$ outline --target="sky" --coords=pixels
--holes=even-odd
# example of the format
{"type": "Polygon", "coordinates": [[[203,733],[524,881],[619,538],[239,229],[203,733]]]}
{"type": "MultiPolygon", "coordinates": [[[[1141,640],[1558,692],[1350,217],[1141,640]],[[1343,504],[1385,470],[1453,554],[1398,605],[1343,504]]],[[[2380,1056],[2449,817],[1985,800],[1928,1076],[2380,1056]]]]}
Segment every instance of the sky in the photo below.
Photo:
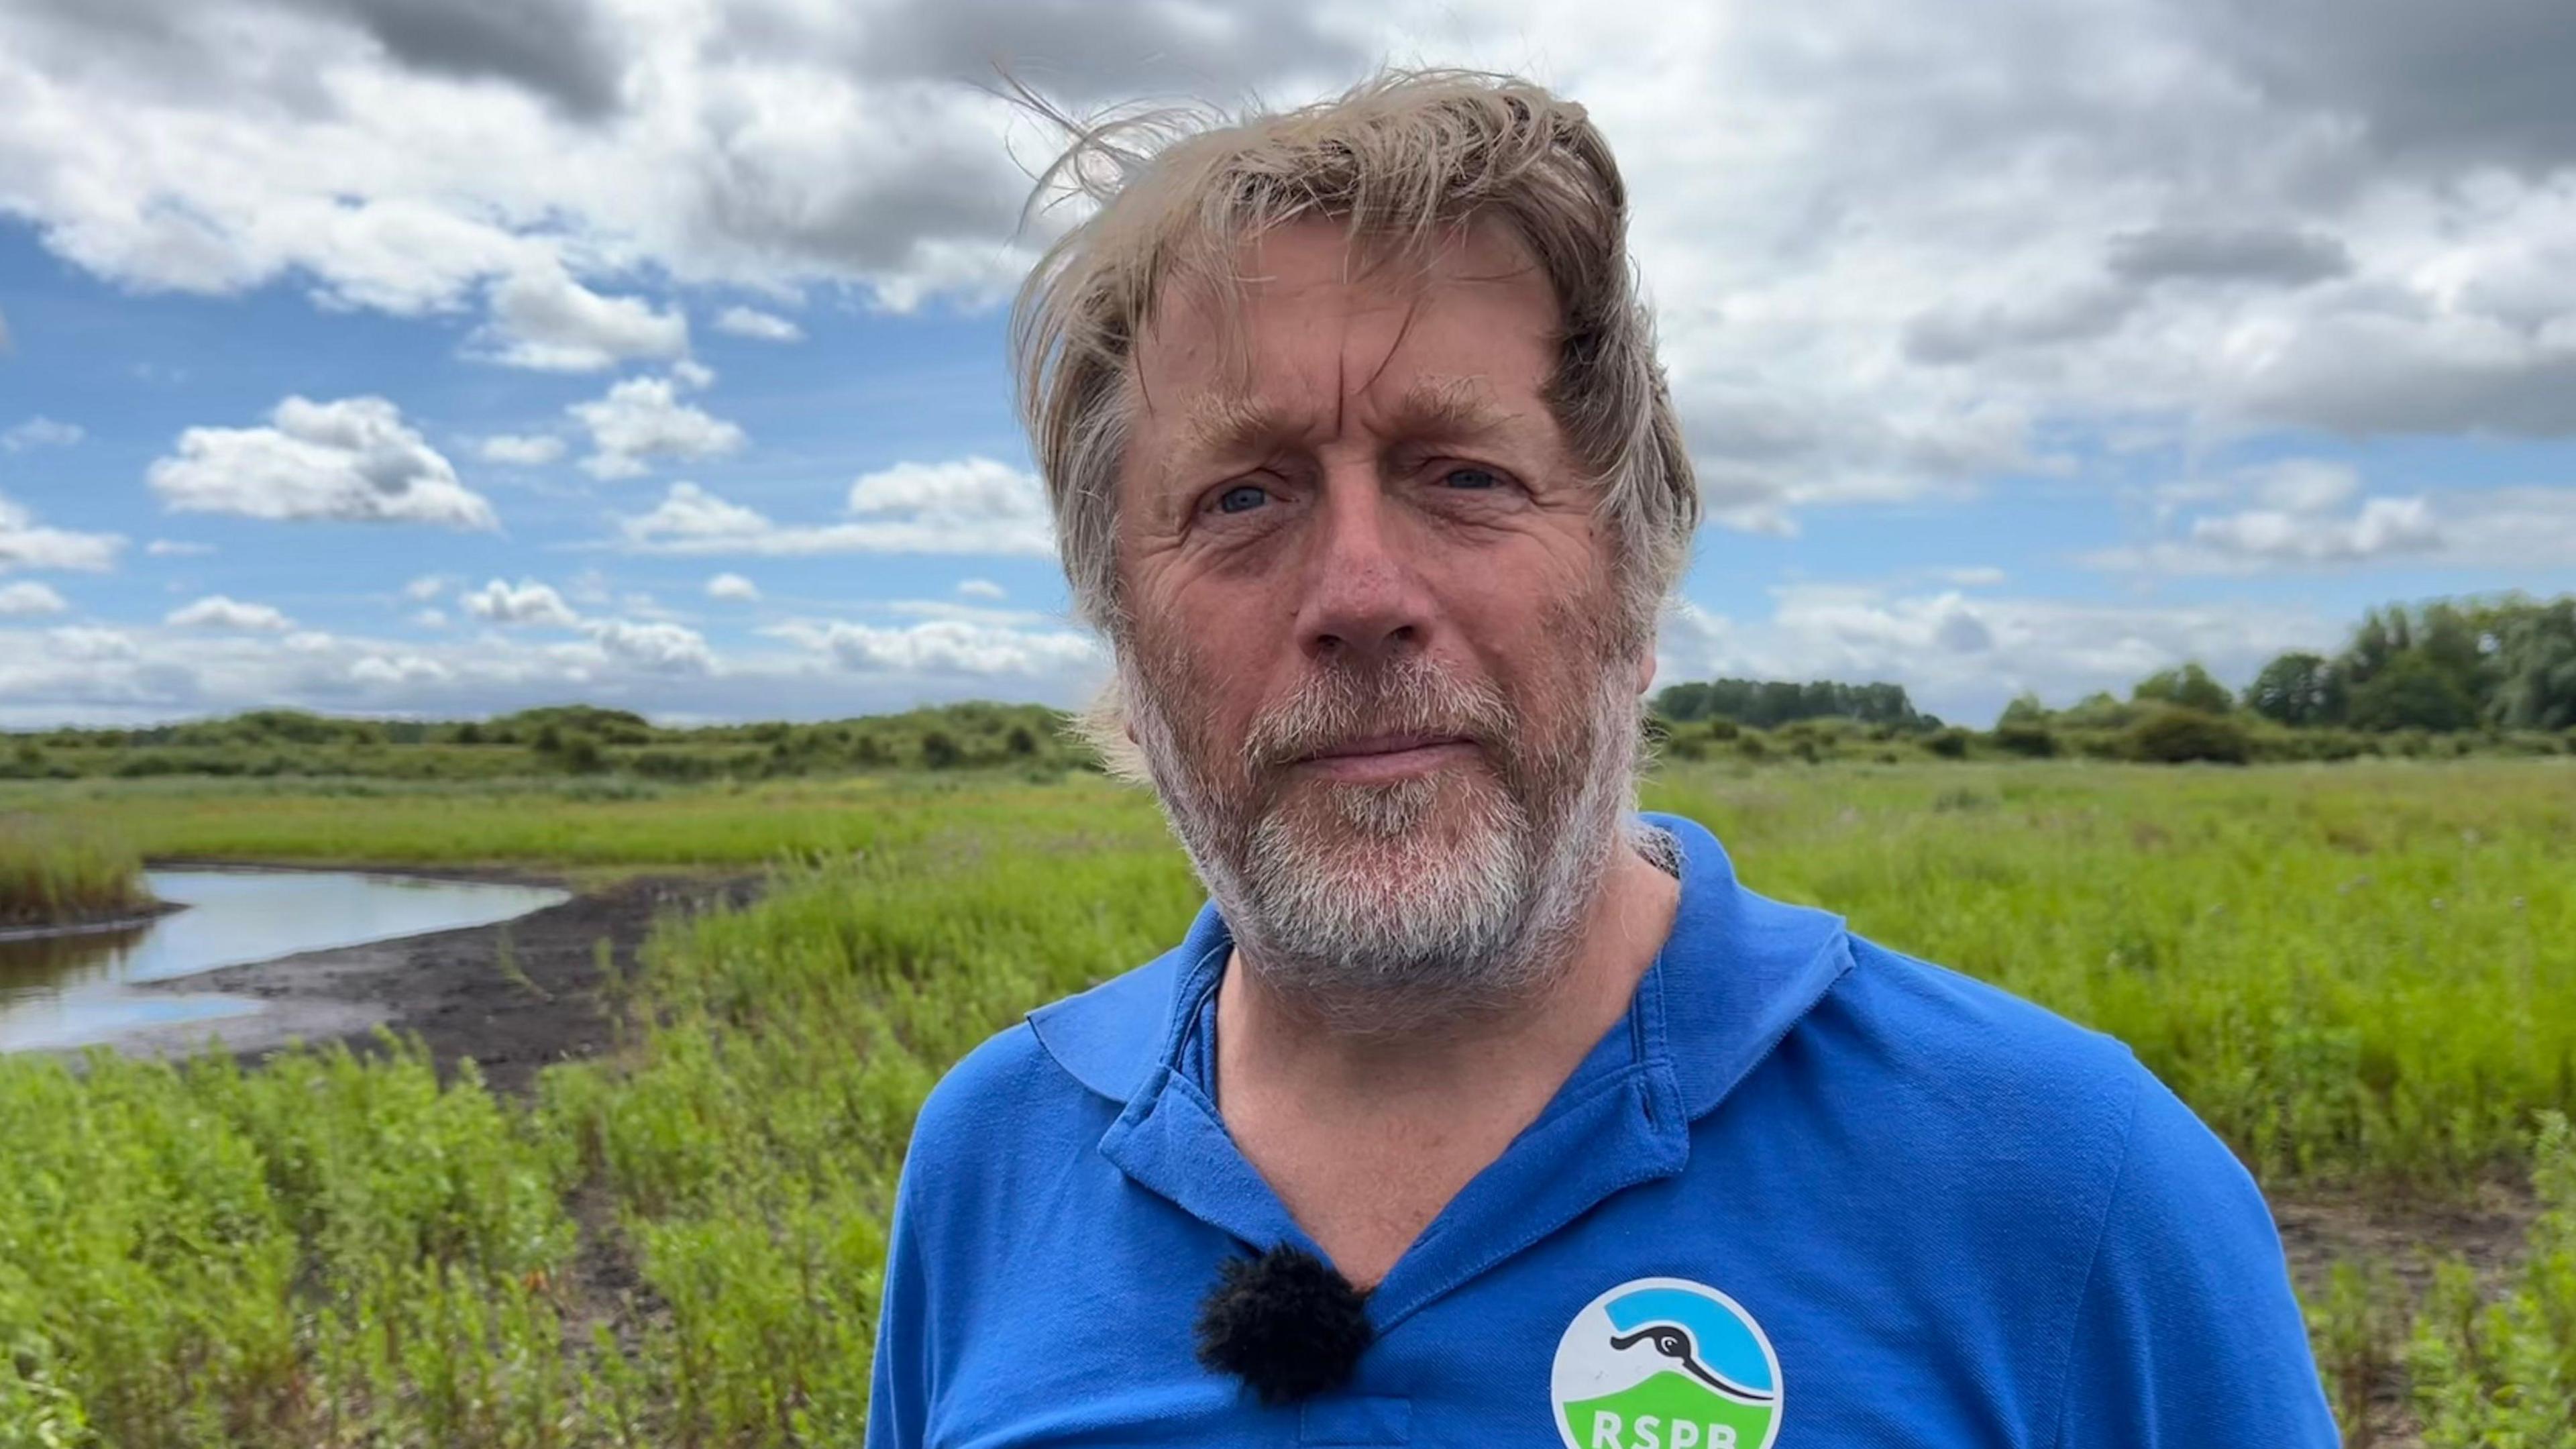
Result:
{"type": "Polygon", "coordinates": [[[1007,298],[1067,213],[1027,205],[1053,141],[998,85],[1005,72],[1066,106],[1301,104],[1392,64],[1508,69],[1583,102],[1611,140],[1634,197],[1631,241],[1710,516],[1659,642],[1659,677],[1897,680],[1928,710],[1979,725],[2024,690],[2058,705],[2191,658],[2238,685],[2282,649],[2333,649],[2366,606],[2447,595],[2576,589],[2576,86],[2576,10],[2558,0],[2077,0],[1346,4],[1291,0],[0,0],[0,727],[164,721],[263,706],[456,718],[581,699],[675,721],[842,716],[971,697],[1077,703],[1103,672],[1100,647],[1072,622],[1003,357],[1007,298]]]}

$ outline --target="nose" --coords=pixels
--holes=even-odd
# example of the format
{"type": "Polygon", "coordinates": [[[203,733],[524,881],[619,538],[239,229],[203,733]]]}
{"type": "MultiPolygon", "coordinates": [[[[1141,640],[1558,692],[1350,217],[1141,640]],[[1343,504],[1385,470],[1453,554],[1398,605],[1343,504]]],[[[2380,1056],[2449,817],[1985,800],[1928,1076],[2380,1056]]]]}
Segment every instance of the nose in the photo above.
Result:
{"type": "Polygon", "coordinates": [[[1300,647],[1312,660],[1368,667],[1426,648],[1433,609],[1415,561],[1409,556],[1414,542],[1372,472],[1353,471],[1328,478],[1306,561],[1297,625],[1300,647]]]}

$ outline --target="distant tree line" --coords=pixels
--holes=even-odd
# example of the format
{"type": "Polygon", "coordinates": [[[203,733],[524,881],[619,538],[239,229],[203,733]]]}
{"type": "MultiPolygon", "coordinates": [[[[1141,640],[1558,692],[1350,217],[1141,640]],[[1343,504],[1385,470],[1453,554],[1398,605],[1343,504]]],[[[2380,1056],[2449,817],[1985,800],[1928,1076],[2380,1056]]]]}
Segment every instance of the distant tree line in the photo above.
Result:
{"type": "Polygon", "coordinates": [[[1769,729],[1795,721],[1836,718],[1909,730],[1937,730],[1942,722],[1914,709],[1903,686],[1891,683],[1849,684],[1822,680],[1805,683],[1728,678],[1713,681],[1676,684],[1656,694],[1652,711],[1666,721],[1684,724],[1721,719],[1752,728],[1769,729]]]}
{"type": "Polygon", "coordinates": [[[2292,650],[2269,661],[2242,692],[2232,691],[2196,661],[2158,672],[2134,685],[2126,701],[2102,692],[2055,711],[2028,694],[2007,705],[1991,737],[2005,749],[2044,755],[2060,741],[2124,732],[2133,759],[2345,758],[2355,754],[2433,754],[2428,742],[2448,738],[2467,748],[2477,739],[2495,747],[2550,749],[2552,738],[2576,748],[2576,595],[2543,601],[2512,595],[2370,609],[2336,654],[2292,650]]]}
{"type": "Polygon", "coordinates": [[[1690,761],[1728,753],[1745,760],[1865,758],[1894,763],[1910,749],[1939,758],[2078,756],[2139,762],[2333,760],[2369,755],[2433,756],[2479,752],[2576,753],[2576,595],[2543,601],[2514,595],[2373,609],[2334,655],[2295,650],[2270,661],[2244,691],[2233,690],[2196,661],[2155,672],[2121,696],[2103,691],[2056,710],[2029,693],[2010,702],[1990,732],[1950,727],[1915,709],[1901,685],[1731,679],[1675,684],[1656,694],[1648,729],[1664,757],[1690,761]]]}
{"type": "Polygon", "coordinates": [[[2494,600],[2438,601],[2412,608],[2402,605],[2370,610],[2337,654],[2291,651],[2269,661],[2241,694],[2231,691],[2196,662],[2159,672],[2135,685],[2127,705],[2100,693],[2056,712],[2027,695],[2007,706],[1997,728],[2049,724],[2088,727],[2114,722],[2143,705],[2166,705],[2220,718],[2240,711],[2292,729],[2337,728],[2376,733],[2407,731],[2446,734],[2475,730],[2559,732],[2576,726],[2576,594],[2542,602],[2517,595],[2494,600]]]}
{"type": "Polygon", "coordinates": [[[1041,771],[1096,767],[1093,752],[1070,735],[1063,713],[1046,706],[975,701],[896,714],[814,722],[773,721],[684,727],[657,725],[632,711],[579,704],[535,708],[481,720],[417,720],[340,717],[275,709],[141,728],[61,728],[0,735],[0,778],[186,775],[247,776],[344,775],[428,779],[500,778],[536,774],[618,774],[676,781],[762,778],[858,772],[1013,767],[1041,771]]]}
{"type": "Polygon", "coordinates": [[[2486,727],[2552,731],[2576,726],[2576,594],[2544,602],[2516,596],[2496,601],[2437,602],[2412,610],[2401,606],[2369,611],[2343,650],[2331,658],[2303,651],[2284,654],[2267,664],[2244,694],[2245,707],[2292,727],[2339,725],[2374,731],[2417,729],[2440,733],[2486,727]]]}

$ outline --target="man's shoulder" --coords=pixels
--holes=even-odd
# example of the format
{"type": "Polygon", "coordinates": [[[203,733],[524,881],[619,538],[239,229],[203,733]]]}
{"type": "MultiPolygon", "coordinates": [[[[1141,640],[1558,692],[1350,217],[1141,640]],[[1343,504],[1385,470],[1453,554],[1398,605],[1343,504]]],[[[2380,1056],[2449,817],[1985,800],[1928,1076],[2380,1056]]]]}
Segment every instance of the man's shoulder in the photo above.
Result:
{"type": "Polygon", "coordinates": [[[959,1144],[990,1144],[1020,1136],[1070,1110],[1122,1105],[1152,1065],[1166,1024],[1176,968],[1168,957],[1151,961],[1080,993],[1043,1006],[975,1048],[949,1068],[921,1106],[915,1137],[949,1151],[959,1144]]]}
{"type": "Polygon", "coordinates": [[[2045,1196],[2074,1192],[2086,1197],[2206,1190],[2253,1201],[2251,1180],[2227,1146],[2141,1062],[2126,1044],[1977,978],[1856,936],[1852,938],[1854,967],[1836,986],[1822,1030],[1835,1034],[1881,1078],[1885,1101],[1909,1103],[1915,1131],[1931,1116],[1980,1146],[1986,1169],[2004,1168],[1991,1185],[2005,1192],[2012,1177],[2045,1196]]]}
{"type": "Polygon", "coordinates": [[[1891,1070],[1935,1085],[1945,1095],[1981,1102],[1993,1095],[2035,1096],[2075,1112],[2124,1111],[2151,1076],[2124,1043],[1978,978],[1855,935],[1851,937],[1853,964],[1831,995],[1848,1025],[1891,1070]]]}

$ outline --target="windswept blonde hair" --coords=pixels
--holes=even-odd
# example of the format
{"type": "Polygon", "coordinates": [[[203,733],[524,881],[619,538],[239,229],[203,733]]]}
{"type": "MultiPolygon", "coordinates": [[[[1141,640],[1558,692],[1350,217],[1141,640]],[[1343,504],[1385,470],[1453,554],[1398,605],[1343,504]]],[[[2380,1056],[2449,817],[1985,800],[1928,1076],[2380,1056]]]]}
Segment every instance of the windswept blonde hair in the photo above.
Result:
{"type": "Polygon", "coordinates": [[[1533,256],[1552,285],[1562,313],[1547,400],[1573,454],[1601,488],[1599,507],[1617,544],[1623,618],[1612,622],[1623,645],[1642,652],[1662,603],[1681,573],[1700,514],[1699,497],[1626,250],[1627,194],[1606,141],[1582,108],[1518,77],[1452,70],[1388,71],[1334,98],[1286,112],[1226,116],[1211,109],[1155,110],[1076,120],[1022,89],[1021,98],[1068,133],[1071,144],[1039,177],[1031,206],[1087,198],[1097,209],[1047,250],[1020,291],[1010,329],[1022,413],[1050,499],[1060,551],[1079,613],[1123,649],[1127,633],[1115,543],[1116,482],[1130,433],[1126,383],[1134,351],[1172,279],[1227,279],[1238,247],[1276,225],[1311,217],[1343,222],[1357,251],[1370,259],[1425,260],[1444,234],[1470,221],[1500,221],[1533,256]]]}

